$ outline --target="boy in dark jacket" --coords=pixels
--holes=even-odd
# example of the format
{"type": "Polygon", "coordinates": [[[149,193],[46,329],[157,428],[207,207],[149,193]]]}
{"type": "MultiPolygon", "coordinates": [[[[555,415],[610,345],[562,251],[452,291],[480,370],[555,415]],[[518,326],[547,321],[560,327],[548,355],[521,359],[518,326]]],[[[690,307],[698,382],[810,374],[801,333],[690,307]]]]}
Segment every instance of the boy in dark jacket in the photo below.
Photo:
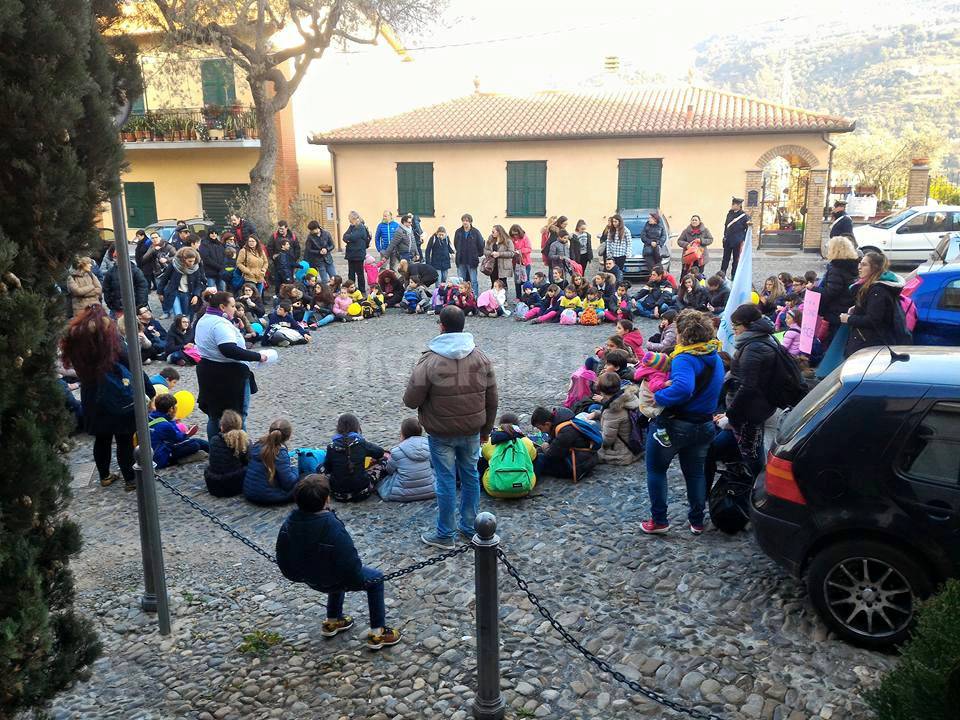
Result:
{"type": "MultiPolygon", "coordinates": [[[[114,264],[103,277],[102,286],[104,301],[111,313],[115,315],[123,310],[118,264],[114,264]]],[[[143,307],[148,305],[149,287],[143,272],[136,265],[130,264],[131,269],[136,307],[143,307]]],[[[111,249],[108,253],[115,263],[115,249],[111,249]]]]}
{"type": "Polygon", "coordinates": [[[311,337],[308,326],[301,322],[297,321],[293,314],[292,306],[289,301],[282,301],[268,317],[268,324],[264,336],[264,344],[275,345],[286,348],[292,344],[304,344],[309,342],[311,337]]]}
{"type": "Polygon", "coordinates": [[[343,615],[344,592],[366,590],[371,626],[366,643],[367,649],[376,650],[397,644],[402,637],[399,631],[385,625],[385,612],[383,576],[379,570],[363,565],[351,537],[342,522],[330,508],[330,487],[325,476],[314,474],[306,477],[298,484],[294,495],[297,506],[286,519],[279,533],[276,546],[277,563],[284,576],[294,582],[303,582],[316,590],[327,594],[327,619],[322,623],[321,634],[329,639],[354,626],[353,617],[343,615]]]}
{"type": "Polygon", "coordinates": [[[177,427],[175,420],[177,401],[173,394],[166,393],[155,398],[156,410],[150,413],[149,419],[150,437],[153,448],[153,458],[158,468],[164,468],[182,461],[202,451],[206,453],[209,449],[207,441],[192,437],[197,431],[197,426],[193,426],[185,433],[177,427]]]}
{"type": "Polygon", "coordinates": [[[538,478],[547,475],[560,478],[582,478],[591,472],[598,462],[598,455],[593,449],[591,441],[572,424],[574,413],[565,407],[555,408],[551,411],[543,407],[537,407],[531,415],[531,423],[535,428],[549,437],[549,442],[542,445],[534,463],[535,472],[538,478]]]}
{"type": "Polygon", "coordinates": [[[327,449],[325,468],[328,474],[333,497],[339,501],[347,502],[363,500],[371,494],[380,478],[383,468],[384,449],[368,441],[363,437],[358,419],[350,413],[344,413],[338,418],[337,431],[327,449]],[[366,463],[368,457],[377,462],[367,468],[366,463]]]}
{"type": "Polygon", "coordinates": [[[289,240],[280,240],[278,251],[273,255],[274,267],[274,278],[277,298],[279,298],[282,285],[292,283],[294,279],[294,268],[296,261],[293,254],[289,240]]]}

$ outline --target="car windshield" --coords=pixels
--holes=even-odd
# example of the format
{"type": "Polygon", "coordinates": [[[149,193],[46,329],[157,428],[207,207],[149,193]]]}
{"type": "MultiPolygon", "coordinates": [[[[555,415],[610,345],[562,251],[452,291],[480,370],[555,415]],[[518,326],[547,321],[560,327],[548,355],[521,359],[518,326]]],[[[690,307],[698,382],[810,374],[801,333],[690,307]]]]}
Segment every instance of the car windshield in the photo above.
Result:
{"type": "Polygon", "coordinates": [[[841,375],[842,363],[804,397],[795,407],[782,416],[778,427],[776,440],[778,444],[783,444],[793,439],[800,430],[836,395],[842,386],[841,375]]]}
{"type": "Polygon", "coordinates": [[[903,221],[916,214],[916,211],[912,209],[907,209],[895,215],[890,216],[878,222],[870,224],[873,227],[888,229],[894,227],[903,221]]]}
{"type": "Polygon", "coordinates": [[[952,259],[949,252],[951,243],[957,243],[960,236],[958,233],[950,233],[942,236],[936,248],[932,257],[935,260],[940,260],[944,262],[950,261],[952,259]]]}

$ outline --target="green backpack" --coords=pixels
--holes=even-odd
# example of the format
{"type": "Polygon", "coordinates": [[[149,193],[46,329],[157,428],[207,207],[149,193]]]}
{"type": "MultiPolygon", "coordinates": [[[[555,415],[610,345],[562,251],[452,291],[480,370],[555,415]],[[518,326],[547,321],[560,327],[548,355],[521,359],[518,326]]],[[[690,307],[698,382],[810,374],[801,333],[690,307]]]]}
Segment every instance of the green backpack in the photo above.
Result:
{"type": "Polygon", "coordinates": [[[521,437],[496,446],[483,480],[484,489],[490,496],[507,498],[527,496],[536,484],[536,477],[528,451],[521,437]]]}

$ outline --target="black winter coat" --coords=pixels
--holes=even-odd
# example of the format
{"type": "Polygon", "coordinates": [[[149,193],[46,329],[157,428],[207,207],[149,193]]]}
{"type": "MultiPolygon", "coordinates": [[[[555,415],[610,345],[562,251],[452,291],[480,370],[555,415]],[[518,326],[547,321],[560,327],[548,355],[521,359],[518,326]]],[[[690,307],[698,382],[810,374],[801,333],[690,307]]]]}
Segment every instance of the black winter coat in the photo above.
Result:
{"type": "Polygon", "coordinates": [[[724,309],[729,299],[730,289],[721,285],[716,292],[706,291],[709,297],[708,302],[714,308],[714,312],[719,313],[724,309]]]}
{"type": "Polygon", "coordinates": [[[321,592],[346,589],[363,590],[362,563],[351,537],[343,524],[333,511],[310,514],[295,508],[285,520],[278,535],[276,546],[277,564],[285,578],[295,582],[302,582],[321,592]]]}
{"type": "Polygon", "coordinates": [[[552,435],[546,457],[565,461],[572,467],[572,453],[576,458],[576,470],[578,478],[582,477],[591,471],[599,461],[597,453],[590,450],[591,444],[589,439],[571,424],[557,431],[555,427],[573,419],[575,413],[564,407],[553,409],[551,421],[553,426],[552,435]]]}
{"type": "MultiPolygon", "coordinates": [[[[192,273],[184,273],[179,270],[177,261],[173,261],[157,282],[158,292],[163,296],[174,296],[178,293],[181,279],[185,274],[187,281],[187,292],[190,296],[199,298],[206,287],[206,278],[203,268],[199,267],[192,273]]],[[[188,312],[185,307],[182,312],[188,312]]]]}
{"type": "Polygon", "coordinates": [[[830,238],[843,235],[853,235],[853,223],[852,218],[844,213],[835,219],[831,226],[829,233],[830,238]]]}
{"type": "MultiPolygon", "coordinates": [[[[103,279],[102,288],[104,300],[108,308],[115,312],[122,312],[123,306],[119,273],[119,265],[114,265],[107,273],[103,279]]],[[[136,266],[131,264],[135,303],[137,308],[148,306],[149,289],[147,281],[142,271],[136,266]]]]}
{"type": "Polygon", "coordinates": [[[248,462],[248,453],[243,453],[239,456],[225,443],[221,434],[217,434],[209,442],[209,453],[208,464],[204,471],[204,477],[209,493],[216,497],[232,497],[242,493],[244,478],[248,462]]]}
{"type": "Polygon", "coordinates": [[[225,246],[220,242],[206,238],[201,241],[199,251],[203,267],[204,276],[218,280],[225,267],[225,246]]]}
{"type": "Polygon", "coordinates": [[[462,227],[456,230],[454,238],[455,258],[455,263],[458,267],[465,266],[472,268],[478,267],[480,259],[484,253],[484,240],[478,229],[472,226],[469,233],[465,233],[462,227]]]}
{"type": "Polygon", "coordinates": [[[855,282],[858,276],[858,259],[840,259],[829,261],[819,289],[821,296],[819,314],[832,325],[839,325],[839,314],[848,312],[849,308],[853,306],[855,301],[855,294],[850,288],[851,284],[855,282]]]}
{"type": "Polygon", "coordinates": [[[436,283],[439,278],[439,274],[436,268],[428,264],[424,263],[408,262],[408,273],[410,277],[419,277],[421,284],[428,287],[436,283]]]}
{"type": "Polygon", "coordinates": [[[370,484],[370,478],[365,468],[365,460],[367,456],[379,461],[384,455],[383,449],[353,432],[346,435],[337,437],[328,445],[325,463],[325,468],[329,476],[330,487],[333,494],[343,496],[359,493],[368,488],[370,484]]]}
{"type": "Polygon", "coordinates": [[[343,241],[345,245],[345,258],[348,260],[364,260],[372,239],[369,231],[363,222],[358,224],[349,226],[343,235],[343,241]]]}
{"type": "Polygon", "coordinates": [[[706,289],[696,284],[693,289],[688,293],[678,298],[678,304],[681,309],[686,309],[688,308],[700,311],[706,311],[708,302],[710,301],[710,296],[706,289]]]}
{"type": "Polygon", "coordinates": [[[450,258],[451,253],[450,238],[448,236],[441,240],[434,234],[430,238],[425,249],[425,259],[428,264],[438,270],[446,270],[451,267],[450,258]]]}
{"type": "Polygon", "coordinates": [[[906,327],[904,314],[899,304],[899,297],[903,286],[898,281],[894,283],[876,282],[867,292],[866,296],[862,302],[858,301],[848,319],[850,331],[844,354],[847,357],[863,348],[876,346],[911,343],[911,336],[906,327]]]}
{"type": "Polygon", "coordinates": [[[775,328],[771,321],[765,317],[752,323],[748,329],[749,338],[742,335],[737,338],[737,349],[730,367],[732,395],[727,401],[727,418],[736,429],[745,424],[761,425],[777,410],[767,399],[765,388],[776,377],[777,353],[777,340],[772,337],[775,328]]]}
{"type": "Polygon", "coordinates": [[[334,250],[334,242],[330,233],[326,229],[320,228],[320,235],[316,235],[311,232],[307,237],[305,244],[305,254],[304,258],[311,266],[315,267],[322,262],[326,263],[326,258],[332,260],[332,254],[334,250]],[[327,251],[325,255],[320,254],[323,249],[327,251]]]}

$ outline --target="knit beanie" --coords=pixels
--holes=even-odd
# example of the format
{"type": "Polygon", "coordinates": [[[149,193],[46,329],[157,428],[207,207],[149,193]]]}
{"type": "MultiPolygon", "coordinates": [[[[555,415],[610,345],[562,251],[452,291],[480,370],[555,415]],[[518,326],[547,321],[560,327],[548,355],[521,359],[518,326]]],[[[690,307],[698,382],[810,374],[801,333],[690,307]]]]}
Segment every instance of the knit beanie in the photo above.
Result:
{"type": "Polygon", "coordinates": [[[532,283],[530,282],[525,282],[522,286],[522,290],[532,290],[534,287],[532,283]]]}
{"type": "Polygon", "coordinates": [[[584,364],[585,368],[596,373],[601,366],[601,362],[599,358],[595,356],[591,356],[586,359],[584,364]]]}
{"type": "Polygon", "coordinates": [[[648,367],[664,373],[669,365],[669,354],[647,351],[643,353],[640,361],[643,366],[648,367]]]}
{"type": "Polygon", "coordinates": [[[317,269],[311,267],[305,272],[305,276],[306,275],[318,276],[319,274],[317,269]]]}

